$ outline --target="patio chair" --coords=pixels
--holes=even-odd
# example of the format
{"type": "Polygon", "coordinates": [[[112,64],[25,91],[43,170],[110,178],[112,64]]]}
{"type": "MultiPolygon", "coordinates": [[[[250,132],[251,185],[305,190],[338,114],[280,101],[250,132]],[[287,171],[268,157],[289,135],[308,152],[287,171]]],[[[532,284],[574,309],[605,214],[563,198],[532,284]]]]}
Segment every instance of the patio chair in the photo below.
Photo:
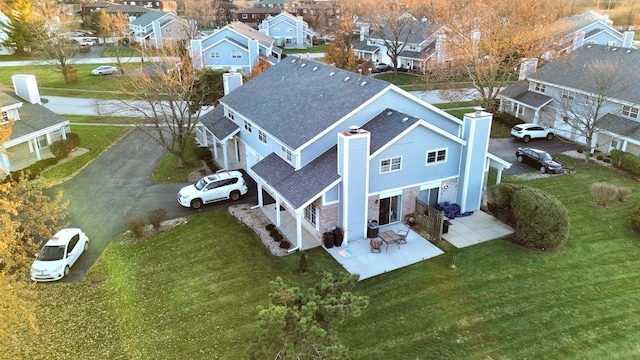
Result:
{"type": "Polygon", "coordinates": [[[373,239],[370,240],[370,244],[371,252],[374,253],[380,253],[381,251],[382,240],[373,239]]]}
{"type": "Polygon", "coordinates": [[[401,238],[395,242],[398,244],[405,244],[407,243],[406,238],[410,230],[411,229],[407,229],[403,230],[400,230],[395,233],[401,238]]]}

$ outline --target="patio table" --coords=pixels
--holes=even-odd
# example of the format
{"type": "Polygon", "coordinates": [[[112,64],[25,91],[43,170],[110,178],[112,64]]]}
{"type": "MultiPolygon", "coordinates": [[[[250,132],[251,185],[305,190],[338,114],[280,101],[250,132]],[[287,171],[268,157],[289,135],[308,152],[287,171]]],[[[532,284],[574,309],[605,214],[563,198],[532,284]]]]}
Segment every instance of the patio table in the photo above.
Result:
{"type": "Polygon", "coordinates": [[[397,245],[400,249],[400,246],[399,241],[403,238],[393,231],[384,231],[386,232],[379,233],[378,236],[387,246],[385,251],[388,251],[388,246],[393,243],[397,245]]]}

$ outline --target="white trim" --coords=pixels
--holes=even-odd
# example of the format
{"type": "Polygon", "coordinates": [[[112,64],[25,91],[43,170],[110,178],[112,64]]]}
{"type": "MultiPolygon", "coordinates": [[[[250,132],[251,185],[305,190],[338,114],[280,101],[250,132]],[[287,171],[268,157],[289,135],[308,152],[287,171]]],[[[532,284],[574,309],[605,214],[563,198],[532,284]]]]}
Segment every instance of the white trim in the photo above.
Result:
{"type": "Polygon", "coordinates": [[[448,162],[448,156],[449,154],[448,147],[443,147],[445,148],[440,148],[431,150],[427,150],[425,156],[425,166],[431,166],[446,163],[448,162]],[[444,159],[439,161],[438,159],[439,153],[444,150],[444,159]],[[434,153],[434,160],[433,162],[429,162],[429,155],[430,153],[434,153]]]}

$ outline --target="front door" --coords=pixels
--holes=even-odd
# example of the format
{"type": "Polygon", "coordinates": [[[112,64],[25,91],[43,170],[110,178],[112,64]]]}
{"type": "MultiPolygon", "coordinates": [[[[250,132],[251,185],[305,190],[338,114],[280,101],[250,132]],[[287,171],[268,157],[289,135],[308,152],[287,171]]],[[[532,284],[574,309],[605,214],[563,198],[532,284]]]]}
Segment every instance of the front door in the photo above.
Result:
{"type": "Polygon", "coordinates": [[[379,224],[382,225],[400,221],[401,217],[401,195],[394,196],[380,199],[379,216],[379,224]]]}

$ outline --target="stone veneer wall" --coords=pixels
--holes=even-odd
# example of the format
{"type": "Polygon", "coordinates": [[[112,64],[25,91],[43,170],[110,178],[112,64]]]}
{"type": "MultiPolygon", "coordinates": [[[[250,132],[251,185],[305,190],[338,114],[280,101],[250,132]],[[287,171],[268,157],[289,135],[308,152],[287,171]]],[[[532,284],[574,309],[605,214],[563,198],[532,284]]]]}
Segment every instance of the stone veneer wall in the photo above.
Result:
{"type": "Polygon", "coordinates": [[[319,209],[319,229],[321,234],[325,232],[329,228],[340,225],[339,222],[339,205],[338,203],[322,206],[321,199],[317,199],[315,203],[319,209]]]}
{"type": "Polygon", "coordinates": [[[407,188],[403,189],[402,198],[402,218],[400,219],[403,223],[406,219],[407,215],[411,215],[415,213],[415,199],[419,197],[420,193],[420,189],[417,185],[416,187],[407,188]]]}

